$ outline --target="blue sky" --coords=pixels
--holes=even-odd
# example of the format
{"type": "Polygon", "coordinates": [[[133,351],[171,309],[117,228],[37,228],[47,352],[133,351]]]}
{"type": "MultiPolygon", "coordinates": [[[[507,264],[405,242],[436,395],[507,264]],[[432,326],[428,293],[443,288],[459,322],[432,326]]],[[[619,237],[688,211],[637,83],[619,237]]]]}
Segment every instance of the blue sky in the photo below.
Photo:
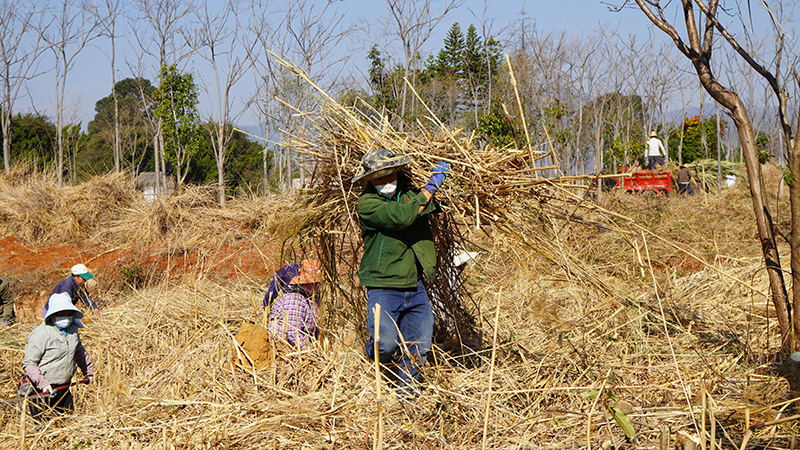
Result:
{"type": "MultiPolygon", "coordinates": [[[[665,40],[663,33],[655,30],[640,10],[630,8],[620,12],[610,12],[607,4],[597,0],[492,0],[467,0],[465,4],[444,19],[422,49],[424,55],[440,48],[446,32],[454,22],[460,23],[464,29],[471,23],[479,28],[482,19],[491,24],[491,30],[496,34],[501,34],[505,28],[524,19],[528,24],[535,23],[537,29],[543,32],[565,32],[573,36],[590,35],[600,28],[617,29],[621,34],[636,33],[642,38],[665,40]]],[[[111,92],[111,78],[108,58],[101,50],[107,47],[106,38],[95,41],[96,47],[85,49],[79,57],[75,67],[68,75],[65,119],[69,121],[82,121],[84,129],[94,115],[94,103],[111,92]]],[[[346,21],[365,26],[365,30],[348,44],[339,46],[336,51],[351,57],[343,71],[357,78],[367,70],[366,54],[370,46],[376,42],[398,60],[403,60],[397,44],[383,35],[378,24],[380,17],[386,15],[385,1],[380,0],[338,0],[331,5],[345,15],[346,21]]],[[[54,117],[54,74],[46,74],[29,85],[30,98],[18,99],[16,112],[31,111],[31,99],[39,112],[54,117]]],[[[128,67],[134,58],[134,51],[125,47],[125,41],[131,39],[132,35],[129,31],[118,40],[117,81],[132,75],[128,67]]],[[[157,80],[154,72],[149,78],[155,84],[157,80]]],[[[197,62],[194,70],[201,71],[201,64],[197,62]]],[[[440,6],[443,0],[434,0],[434,5],[440,6]]],[[[309,0],[309,4],[326,1],[309,0]]],[[[248,122],[246,115],[241,121],[248,122]]]]}

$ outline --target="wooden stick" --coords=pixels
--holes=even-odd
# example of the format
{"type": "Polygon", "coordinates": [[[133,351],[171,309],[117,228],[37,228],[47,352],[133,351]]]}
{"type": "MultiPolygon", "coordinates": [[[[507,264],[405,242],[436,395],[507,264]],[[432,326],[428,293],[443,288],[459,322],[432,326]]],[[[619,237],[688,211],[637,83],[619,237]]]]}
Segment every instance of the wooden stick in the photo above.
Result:
{"type": "Polygon", "coordinates": [[[381,393],[380,374],[379,342],[380,336],[380,315],[381,311],[380,304],[375,304],[373,309],[375,318],[374,321],[374,329],[373,333],[374,339],[374,358],[376,399],[378,412],[378,420],[375,437],[373,444],[373,450],[381,450],[383,447],[382,441],[383,433],[383,417],[381,393]]]}
{"type": "Polygon", "coordinates": [[[22,410],[20,420],[20,450],[25,450],[25,440],[26,430],[25,428],[26,414],[28,406],[28,401],[26,396],[22,403],[22,410]]]}
{"type": "Polygon", "coordinates": [[[740,450],[745,450],[753,433],[752,430],[748,429],[742,441],[742,443],[740,447],[740,450]]]}
{"type": "Polygon", "coordinates": [[[706,449],[706,435],[705,426],[706,422],[707,400],[706,395],[705,384],[701,382],[701,389],[700,393],[701,397],[701,418],[699,434],[700,436],[701,449],[704,450],[706,449]]]}
{"type": "Polygon", "coordinates": [[[479,200],[477,195],[475,195],[475,210],[476,226],[475,226],[477,230],[480,230],[480,226],[481,222],[480,221],[480,217],[479,200]]]}
{"type": "Polygon", "coordinates": [[[751,427],[754,429],[759,428],[776,425],[787,422],[794,421],[800,419],[800,415],[793,415],[761,424],[755,424],[751,427]]]}
{"type": "Polygon", "coordinates": [[[502,288],[496,296],[496,303],[495,318],[493,334],[492,352],[489,376],[486,397],[486,403],[483,428],[482,450],[486,450],[487,446],[487,439],[488,423],[490,408],[492,389],[493,376],[496,358],[497,340],[500,312],[500,301],[502,297],[502,288]]]}
{"type": "Polygon", "coordinates": [[[708,419],[711,423],[710,436],[711,441],[710,450],[716,450],[716,422],[714,414],[714,407],[713,400],[711,397],[710,393],[706,392],[709,400],[707,404],[708,408],[708,419]]]}

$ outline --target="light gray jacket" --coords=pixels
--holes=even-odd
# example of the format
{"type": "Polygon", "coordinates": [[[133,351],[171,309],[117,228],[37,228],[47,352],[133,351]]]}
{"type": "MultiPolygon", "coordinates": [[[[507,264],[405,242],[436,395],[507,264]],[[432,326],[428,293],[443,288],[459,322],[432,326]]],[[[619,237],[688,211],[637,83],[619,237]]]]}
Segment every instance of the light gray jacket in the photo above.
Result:
{"type": "Polygon", "coordinates": [[[66,336],[54,325],[44,322],[33,330],[29,336],[22,364],[26,373],[34,384],[41,390],[45,389],[48,385],[68,384],[79,366],[85,376],[93,376],[94,368],[89,356],[82,345],[78,331],[78,326],[73,323],[68,327],[66,336]]]}

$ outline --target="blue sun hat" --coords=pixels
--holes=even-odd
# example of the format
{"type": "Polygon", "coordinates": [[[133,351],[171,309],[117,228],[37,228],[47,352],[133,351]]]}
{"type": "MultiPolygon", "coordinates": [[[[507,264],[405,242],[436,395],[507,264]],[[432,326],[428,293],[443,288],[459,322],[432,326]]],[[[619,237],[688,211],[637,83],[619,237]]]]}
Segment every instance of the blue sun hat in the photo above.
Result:
{"type": "Polygon", "coordinates": [[[58,293],[50,296],[48,301],[49,305],[47,313],[47,317],[45,317],[45,321],[50,318],[56,313],[64,311],[70,311],[73,313],[74,323],[80,328],[85,327],[80,320],[84,315],[82,311],[81,311],[73,305],[71,297],[66,293],[58,293]]]}

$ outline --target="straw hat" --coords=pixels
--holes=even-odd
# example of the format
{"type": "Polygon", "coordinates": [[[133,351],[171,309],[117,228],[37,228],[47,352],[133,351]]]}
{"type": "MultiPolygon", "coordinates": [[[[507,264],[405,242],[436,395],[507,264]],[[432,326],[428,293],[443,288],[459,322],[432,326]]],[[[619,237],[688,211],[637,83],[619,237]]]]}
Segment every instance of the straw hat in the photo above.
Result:
{"type": "Polygon", "coordinates": [[[292,278],[289,284],[296,285],[318,283],[322,281],[324,276],[321,266],[320,261],[316,259],[303,259],[301,262],[298,275],[292,278]]]}
{"type": "Polygon", "coordinates": [[[657,132],[655,131],[651,131],[649,135],[652,138],[657,137],[657,132]]]}
{"type": "Polygon", "coordinates": [[[379,178],[387,175],[392,172],[392,169],[411,163],[412,159],[407,155],[399,153],[395,153],[390,150],[384,149],[373,149],[364,155],[361,161],[361,167],[359,171],[352,179],[352,184],[362,180],[367,181],[374,178],[379,178]]]}
{"type": "Polygon", "coordinates": [[[85,327],[80,320],[85,314],[73,305],[72,300],[68,293],[58,293],[50,296],[48,303],[47,315],[44,320],[46,320],[58,312],[71,311],[73,315],[75,324],[79,327],[85,327]]]}

